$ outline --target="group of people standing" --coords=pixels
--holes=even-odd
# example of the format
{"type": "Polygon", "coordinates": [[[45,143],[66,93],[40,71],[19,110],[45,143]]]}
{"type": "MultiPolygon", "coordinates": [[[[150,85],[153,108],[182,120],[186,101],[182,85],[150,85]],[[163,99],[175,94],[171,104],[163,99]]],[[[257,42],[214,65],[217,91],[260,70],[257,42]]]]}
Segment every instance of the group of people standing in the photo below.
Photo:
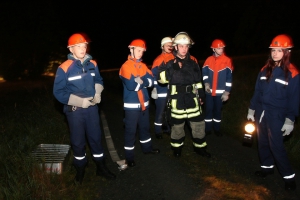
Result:
{"type": "MultiPolygon", "coordinates": [[[[180,157],[185,138],[185,125],[190,126],[194,151],[201,156],[210,158],[211,154],[206,150],[207,144],[205,137],[213,132],[218,136],[223,136],[220,130],[221,118],[221,113],[223,102],[228,100],[231,91],[233,66],[230,58],[225,55],[224,50],[225,44],[223,40],[215,39],[211,46],[214,55],[207,58],[202,67],[198,65],[198,60],[189,53],[189,48],[195,43],[186,32],[179,32],[174,38],[166,37],[161,40],[162,53],[154,60],[151,70],[142,61],[142,57],[147,48],[144,39],[134,39],[128,46],[130,53],[127,60],[120,68],[119,76],[123,84],[123,89],[125,136],[124,144],[126,164],[130,167],[135,166],[134,152],[136,135],[138,133],[141,146],[144,154],[159,154],[161,150],[153,148],[150,131],[149,108],[150,104],[149,87],[151,91],[151,96],[155,102],[155,113],[154,128],[156,138],[161,139],[164,132],[170,134],[170,143],[175,157],[180,157]]],[[[299,78],[298,71],[289,61],[291,44],[286,41],[274,39],[271,45],[271,55],[266,65],[261,71],[257,81],[255,92],[251,102],[247,118],[257,123],[260,158],[262,165],[262,170],[254,173],[262,178],[271,174],[275,163],[286,181],[286,189],[295,189],[296,185],[293,173],[287,159],[283,144],[281,130],[287,135],[293,130],[293,124],[299,108],[299,78]]],[[[67,117],[70,129],[70,135],[74,158],[73,163],[77,171],[76,176],[76,181],[82,183],[87,162],[85,150],[86,136],[90,145],[93,158],[97,166],[96,174],[109,179],[115,179],[115,175],[107,169],[104,160],[103,149],[101,143],[101,131],[97,104],[101,102],[101,93],[104,89],[103,82],[97,64],[86,51],[88,42],[82,34],[74,34],[69,38],[68,45],[70,52],[67,59],[57,70],[54,85],[53,92],[58,101],[64,104],[64,112],[67,117]]]]}

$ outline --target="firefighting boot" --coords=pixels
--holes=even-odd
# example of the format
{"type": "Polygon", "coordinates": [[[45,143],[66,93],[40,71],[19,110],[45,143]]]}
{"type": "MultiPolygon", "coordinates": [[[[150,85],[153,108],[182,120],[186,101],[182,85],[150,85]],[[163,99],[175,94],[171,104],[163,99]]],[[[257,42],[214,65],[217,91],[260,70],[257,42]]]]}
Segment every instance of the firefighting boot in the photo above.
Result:
{"type": "Polygon", "coordinates": [[[85,170],[86,165],[80,167],[76,166],[75,167],[75,168],[77,172],[75,178],[76,182],[79,182],[77,183],[82,184],[83,178],[84,178],[85,170]]]}
{"type": "Polygon", "coordinates": [[[178,147],[172,147],[174,157],[175,156],[176,157],[180,157],[181,155],[182,146],[178,147]]]}
{"type": "Polygon", "coordinates": [[[105,161],[103,160],[101,161],[95,161],[96,163],[97,169],[96,174],[97,176],[101,176],[107,179],[108,179],[112,180],[116,178],[115,174],[114,174],[108,170],[108,169],[105,164],[105,161]]]}
{"type": "Polygon", "coordinates": [[[195,147],[194,145],[194,152],[195,152],[200,155],[204,157],[210,158],[211,156],[211,154],[206,151],[205,147],[199,148],[200,147],[195,147]]]}

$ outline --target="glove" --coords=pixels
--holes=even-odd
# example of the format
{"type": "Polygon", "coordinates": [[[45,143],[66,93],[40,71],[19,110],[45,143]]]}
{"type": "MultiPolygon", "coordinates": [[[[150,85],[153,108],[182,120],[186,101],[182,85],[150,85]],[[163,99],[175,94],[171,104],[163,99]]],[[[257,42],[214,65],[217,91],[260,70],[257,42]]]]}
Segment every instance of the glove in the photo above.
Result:
{"type": "Polygon", "coordinates": [[[223,102],[228,100],[229,98],[229,92],[225,91],[224,91],[221,97],[221,98],[223,102]]]}
{"type": "Polygon", "coordinates": [[[284,131],[283,136],[285,136],[289,135],[292,131],[294,127],[294,122],[293,122],[288,118],[286,118],[285,122],[281,130],[282,131],[284,131]]]}
{"type": "Polygon", "coordinates": [[[141,84],[139,85],[143,84],[143,81],[142,80],[139,76],[134,79],[136,83],[141,84]]]}
{"type": "Polygon", "coordinates": [[[205,90],[207,93],[211,93],[211,91],[210,84],[208,83],[203,84],[205,85],[205,90]]]}
{"type": "Polygon", "coordinates": [[[157,99],[158,98],[157,89],[155,87],[152,89],[151,96],[153,99],[157,99]]]}
{"type": "Polygon", "coordinates": [[[255,121],[254,116],[255,110],[253,110],[249,108],[248,111],[247,120],[251,120],[253,123],[255,121]]]}
{"type": "Polygon", "coordinates": [[[75,95],[71,94],[69,98],[68,105],[77,106],[77,107],[88,108],[90,106],[95,105],[95,103],[90,101],[94,98],[93,97],[83,98],[79,97],[75,95]]]}
{"type": "Polygon", "coordinates": [[[102,85],[97,83],[96,85],[95,83],[95,92],[96,90],[95,95],[92,101],[96,104],[100,103],[101,101],[101,94],[103,90],[104,89],[102,85]]]}

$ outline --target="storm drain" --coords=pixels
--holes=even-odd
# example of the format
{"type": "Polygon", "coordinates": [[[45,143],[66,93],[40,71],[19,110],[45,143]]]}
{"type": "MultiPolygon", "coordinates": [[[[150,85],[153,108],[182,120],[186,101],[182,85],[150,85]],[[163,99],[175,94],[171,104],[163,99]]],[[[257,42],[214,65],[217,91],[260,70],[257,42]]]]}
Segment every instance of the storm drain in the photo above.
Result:
{"type": "Polygon", "coordinates": [[[32,156],[39,162],[40,167],[49,173],[54,173],[61,174],[62,172],[67,159],[66,159],[69,153],[70,147],[70,145],[62,144],[41,144],[37,146],[37,148],[32,152],[32,156]]]}

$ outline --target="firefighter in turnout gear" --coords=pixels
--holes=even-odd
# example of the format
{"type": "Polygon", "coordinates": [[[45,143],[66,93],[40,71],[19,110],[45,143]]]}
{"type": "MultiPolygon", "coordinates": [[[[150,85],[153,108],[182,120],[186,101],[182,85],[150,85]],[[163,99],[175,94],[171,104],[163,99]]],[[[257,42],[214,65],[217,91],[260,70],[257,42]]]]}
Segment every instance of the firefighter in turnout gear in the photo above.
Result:
{"type": "Polygon", "coordinates": [[[149,97],[147,87],[153,87],[153,83],[154,79],[152,73],[142,61],[141,59],[143,54],[146,50],[146,45],[144,41],[140,39],[134,39],[129,46],[130,54],[127,61],[123,64],[119,72],[119,76],[122,81],[123,85],[123,96],[125,115],[124,124],[125,122],[125,145],[124,145],[126,161],[127,165],[131,167],[135,166],[134,153],[135,141],[137,129],[138,128],[139,137],[142,150],[145,154],[157,154],[160,152],[159,149],[152,149],[152,143],[150,133],[149,104],[149,97]]]}
{"type": "Polygon", "coordinates": [[[274,165],[276,164],[277,168],[284,180],[286,190],[296,190],[295,173],[292,168],[287,155],[283,142],[284,136],[288,135],[293,131],[295,118],[299,113],[299,106],[300,78],[299,71],[294,65],[290,63],[291,49],[293,45],[290,37],[286,35],[278,35],[273,40],[270,46],[270,56],[265,65],[261,70],[257,77],[254,94],[250,102],[247,118],[248,120],[255,121],[257,129],[258,147],[261,169],[255,172],[255,175],[264,178],[269,175],[274,173],[274,165]]]}
{"type": "Polygon", "coordinates": [[[216,39],[212,42],[211,47],[213,51],[213,55],[207,58],[202,68],[203,80],[205,88],[206,97],[205,106],[205,130],[207,135],[211,134],[212,130],[218,136],[222,136],[222,133],[220,132],[221,116],[221,110],[224,102],[228,100],[231,89],[232,83],[232,76],[233,66],[230,58],[225,55],[224,51],[225,45],[224,40],[216,39]]]}
{"type": "Polygon", "coordinates": [[[97,167],[96,175],[102,176],[108,179],[114,179],[117,177],[108,170],[105,164],[103,147],[101,141],[101,133],[99,113],[97,104],[101,102],[101,93],[103,90],[103,80],[100,74],[97,63],[92,58],[89,54],[86,53],[88,42],[84,35],[76,33],[69,38],[67,47],[71,52],[68,56],[68,60],[61,64],[57,70],[53,90],[54,95],[58,101],[64,104],[63,111],[67,118],[70,131],[70,137],[74,158],[73,163],[77,171],[75,180],[81,184],[83,180],[87,161],[85,149],[86,145],[86,137],[89,142],[92,155],[97,167]]]}
{"type": "Polygon", "coordinates": [[[151,70],[154,76],[154,87],[151,93],[151,97],[155,100],[155,104],[156,108],[154,125],[156,138],[161,139],[162,137],[162,133],[168,133],[170,132],[170,128],[168,123],[165,119],[164,115],[166,104],[168,89],[168,84],[162,84],[158,82],[157,81],[158,73],[158,69],[165,66],[168,61],[174,58],[174,56],[172,52],[173,51],[173,47],[172,38],[170,37],[166,37],[161,40],[161,44],[162,52],[154,61],[151,70]]]}
{"type": "Polygon", "coordinates": [[[180,32],[174,37],[173,45],[175,48],[174,53],[174,58],[167,62],[166,66],[159,69],[159,82],[163,84],[169,83],[169,92],[170,96],[169,103],[171,107],[171,145],[175,157],[181,156],[182,148],[184,144],[185,135],[184,128],[186,121],[192,130],[192,136],[194,151],[202,156],[209,157],[211,156],[206,150],[207,143],[205,138],[204,115],[202,111],[201,106],[205,97],[204,91],[202,85],[202,75],[201,70],[196,59],[189,54],[189,49],[194,43],[186,32],[180,32]]]}

